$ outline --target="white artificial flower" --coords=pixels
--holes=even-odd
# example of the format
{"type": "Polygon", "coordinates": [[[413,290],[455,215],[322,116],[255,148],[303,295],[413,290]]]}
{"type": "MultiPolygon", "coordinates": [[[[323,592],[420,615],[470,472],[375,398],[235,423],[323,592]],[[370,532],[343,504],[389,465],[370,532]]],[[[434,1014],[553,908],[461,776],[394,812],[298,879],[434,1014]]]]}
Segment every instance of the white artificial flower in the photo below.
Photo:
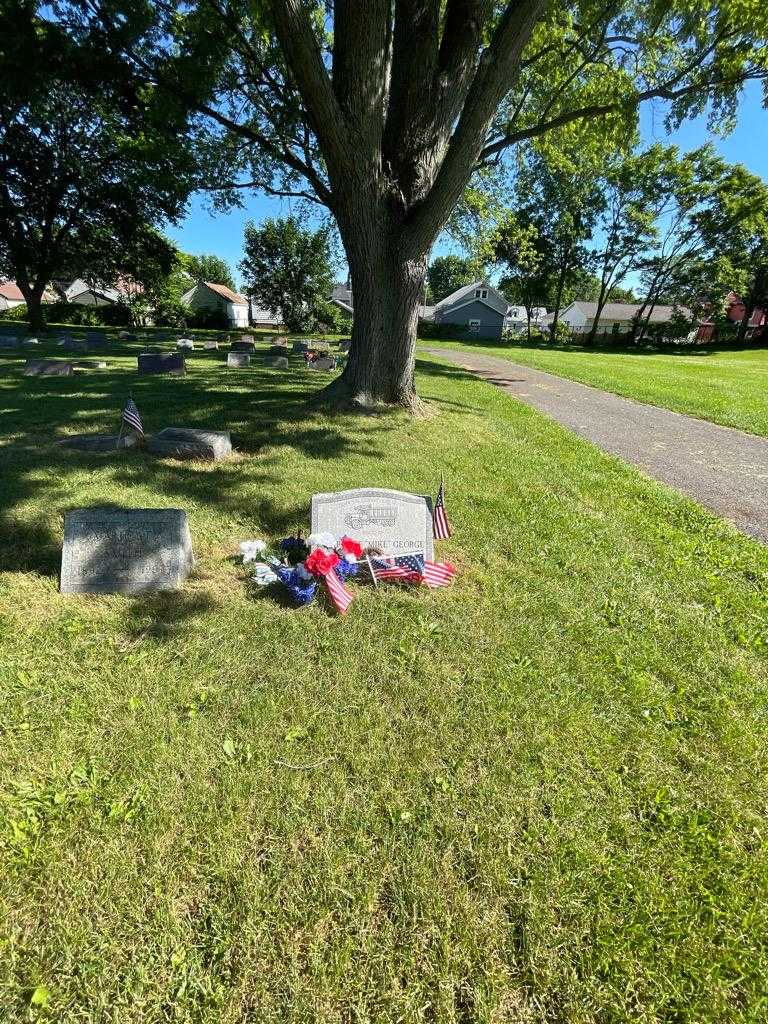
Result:
{"type": "Polygon", "coordinates": [[[358,560],[356,556],[352,553],[348,553],[344,552],[342,557],[349,563],[356,564],[358,560]]]}
{"type": "Polygon", "coordinates": [[[337,543],[337,539],[331,532],[320,532],[309,534],[306,542],[311,549],[320,547],[326,550],[331,551],[335,549],[337,543]]]}
{"type": "Polygon", "coordinates": [[[253,540],[248,540],[240,543],[239,546],[244,562],[256,561],[258,554],[266,550],[267,544],[262,540],[257,539],[253,540]]]}

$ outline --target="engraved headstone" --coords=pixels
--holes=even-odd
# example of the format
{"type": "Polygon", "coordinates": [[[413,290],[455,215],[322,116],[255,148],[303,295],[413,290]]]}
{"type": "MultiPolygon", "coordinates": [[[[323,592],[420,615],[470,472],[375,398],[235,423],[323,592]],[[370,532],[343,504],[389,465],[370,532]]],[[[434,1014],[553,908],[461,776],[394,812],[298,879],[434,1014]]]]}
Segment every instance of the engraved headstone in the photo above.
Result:
{"type": "Polygon", "coordinates": [[[73,368],[72,363],[61,360],[27,360],[24,371],[24,376],[72,376],[73,372],[73,368]]]}
{"type": "Polygon", "coordinates": [[[307,363],[307,368],[318,371],[331,371],[336,369],[336,362],[335,358],[328,356],[321,356],[307,363]]]}
{"type": "Polygon", "coordinates": [[[219,342],[215,339],[205,339],[204,344],[204,350],[218,350],[219,346],[219,342]]]}
{"type": "Polygon", "coordinates": [[[283,369],[289,369],[289,360],[284,356],[268,356],[265,364],[268,368],[283,369]]]}
{"type": "Polygon", "coordinates": [[[182,377],[185,373],[184,352],[161,352],[153,353],[147,352],[138,354],[138,371],[140,375],[148,375],[169,373],[182,377]]]}
{"type": "Polygon", "coordinates": [[[70,435],[56,442],[61,446],[94,453],[108,453],[126,449],[137,445],[138,439],[136,433],[125,433],[121,434],[82,434],[70,435]]]}
{"type": "Polygon", "coordinates": [[[194,350],[195,346],[194,340],[190,338],[181,338],[177,340],[176,345],[177,349],[194,350]]]}
{"type": "Polygon", "coordinates": [[[289,351],[287,345],[274,345],[269,348],[267,355],[271,356],[286,357],[289,351]]]}
{"type": "Polygon", "coordinates": [[[150,438],[147,444],[148,449],[153,455],[182,459],[197,459],[213,461],[219,461],[228,457],[233,451],[229,432],[187,428],[165,428],[150,438]]]}
{"type": "Polygon", "coordinates": [[[255,351],[255,343],[249,339],[231,342],[231,352],[251,353],[255,351]]]}
{"type": "Polygon", "coordinates": [[[364,488],[340,492],[314,494],[311,503],[311,527],[313,533],[327,531],[337,536],[347,534],[367,547],[374,547],[389,555],[397,555],[422,552],[429,561],[434,557],[431,502],[426,496],[380,488],[364,488]]]}
{"type": "Polygon", "coordinates": [[[250,355],[246,352],[229,351],[227,358],[227,367],[242,368],[250,366],[250,355]]]}
{"type": "Polygon", "coordinates": [[[177,590],[182,585],[195,565],[186,513],[178,509],[132,509],[92,508],[74,510],[65,515],[60,588],[62,593],[114,593],[133,594],[151,591],[177,590]]]}
{"type": "Polygon", "coordinates": [[[294,353],[303,353],[309,350],[310,346],[309,342],[306,340],[298,340],[293,343],[292,349],[294,353]]]}

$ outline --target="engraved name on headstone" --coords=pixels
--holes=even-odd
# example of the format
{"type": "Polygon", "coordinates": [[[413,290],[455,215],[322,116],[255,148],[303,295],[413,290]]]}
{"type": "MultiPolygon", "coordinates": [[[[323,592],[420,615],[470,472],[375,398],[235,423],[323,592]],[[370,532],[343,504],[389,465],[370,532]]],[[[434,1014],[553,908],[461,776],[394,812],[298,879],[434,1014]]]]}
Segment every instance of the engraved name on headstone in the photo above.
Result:
{"type": "Polygon", "coordinates": [[[91,508],[71,511],[65,515],[60,588],[62,593],[115,593],[132,594],[150,591],[175,590],[181,587],[195,564],[186,513],[178,509],[131,509],[91,508]]]}
{"type": "Polygon", "coordinates": [[[235,352],[229,351],[227,358],[227,366],[229,367],[242,368],[250,366],[250,355],[245,352],[235,352]]]}
{"type": "Polygon", "coordinates": [[[311,503],[311,528],[313,533],[327,531],[337,536],[347,534],[367,547],[375,547],[387,554],[396,555],[423,552],[428,560],[433,560],[434,550],[430,499],[426,496],[380,488],[363,488],[340,492],[314,494],[311,503]]]}
{"type": "Polygon", "coordinates": [[[181,376],[185,374],[184,352],[160,352],[154,353],[146,352],[138,354],[138,371],[140,375],[150,375],[167,373],[181,376]]]}

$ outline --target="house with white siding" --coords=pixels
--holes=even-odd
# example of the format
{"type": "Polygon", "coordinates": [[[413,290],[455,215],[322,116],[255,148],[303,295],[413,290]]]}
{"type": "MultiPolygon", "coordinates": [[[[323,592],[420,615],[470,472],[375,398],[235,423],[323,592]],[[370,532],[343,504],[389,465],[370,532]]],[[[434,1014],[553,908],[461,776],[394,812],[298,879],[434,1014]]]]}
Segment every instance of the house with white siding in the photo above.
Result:
{"type": "Polygon", "coordinates": [[[194,311],[211,310],[217,310],[224,313],[231,327],[247,327],[249,323],[249,304],[247,298],[222,284],[199,281],[183,295],[181,301],[194,311]]]}

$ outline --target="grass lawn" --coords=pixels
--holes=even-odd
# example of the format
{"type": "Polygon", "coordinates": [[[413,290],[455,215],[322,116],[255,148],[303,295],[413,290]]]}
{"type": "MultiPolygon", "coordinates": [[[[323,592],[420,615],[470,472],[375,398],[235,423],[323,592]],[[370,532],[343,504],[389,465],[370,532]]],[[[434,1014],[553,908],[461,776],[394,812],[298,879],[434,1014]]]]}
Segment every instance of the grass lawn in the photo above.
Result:
{"type": "Polygon", "coordinates": [[[303,396],[322,379],[302,369],[226,371],[223,353],[194,354],[187,378],[136,377],[130,345],[108,371],[75,378],[23,378],[20,357],[0,355],[0,1020],[108,1024],[300,1022],[758,1022],[767,1019],[768,552],[677,494],[666,490],[463,371],[421,359],[420,386],[440,415],[416,422],[401,416],[328,418],[306,412],[303,396]],[[311,493],[365,484],[433,491],[444,468],[455,536],[437,549],[460,569],[455,587],[433,592],[390,586],[362,588],[344,621],[318,603],[299,612],[252,588],[232,556],[243,538],[281,536],[307,524],[311,493]],[[59,596],[57,578],[64,510],[106,502],[188,510],[198,565],[182,593],[138,598],[59,596]],[[238,457],[218,466],[158,461],[133,451],[112,458],[62,450],[53,442],[67,431],[112,430],[130,388],[150,432],[172,424],[232,429],[238,457]]]}
{"type": "Polygon", "coordinates": [[[768,349],[719,350],[704,347],[679,353],[614,352],[610,351],[516,345],[481,346],[447,341],[423,341],[422,345],[435,348],[448,347],[470,352],[479,352],[504,358],[637,400],[681,412],[768,437],[768,349]]]}

